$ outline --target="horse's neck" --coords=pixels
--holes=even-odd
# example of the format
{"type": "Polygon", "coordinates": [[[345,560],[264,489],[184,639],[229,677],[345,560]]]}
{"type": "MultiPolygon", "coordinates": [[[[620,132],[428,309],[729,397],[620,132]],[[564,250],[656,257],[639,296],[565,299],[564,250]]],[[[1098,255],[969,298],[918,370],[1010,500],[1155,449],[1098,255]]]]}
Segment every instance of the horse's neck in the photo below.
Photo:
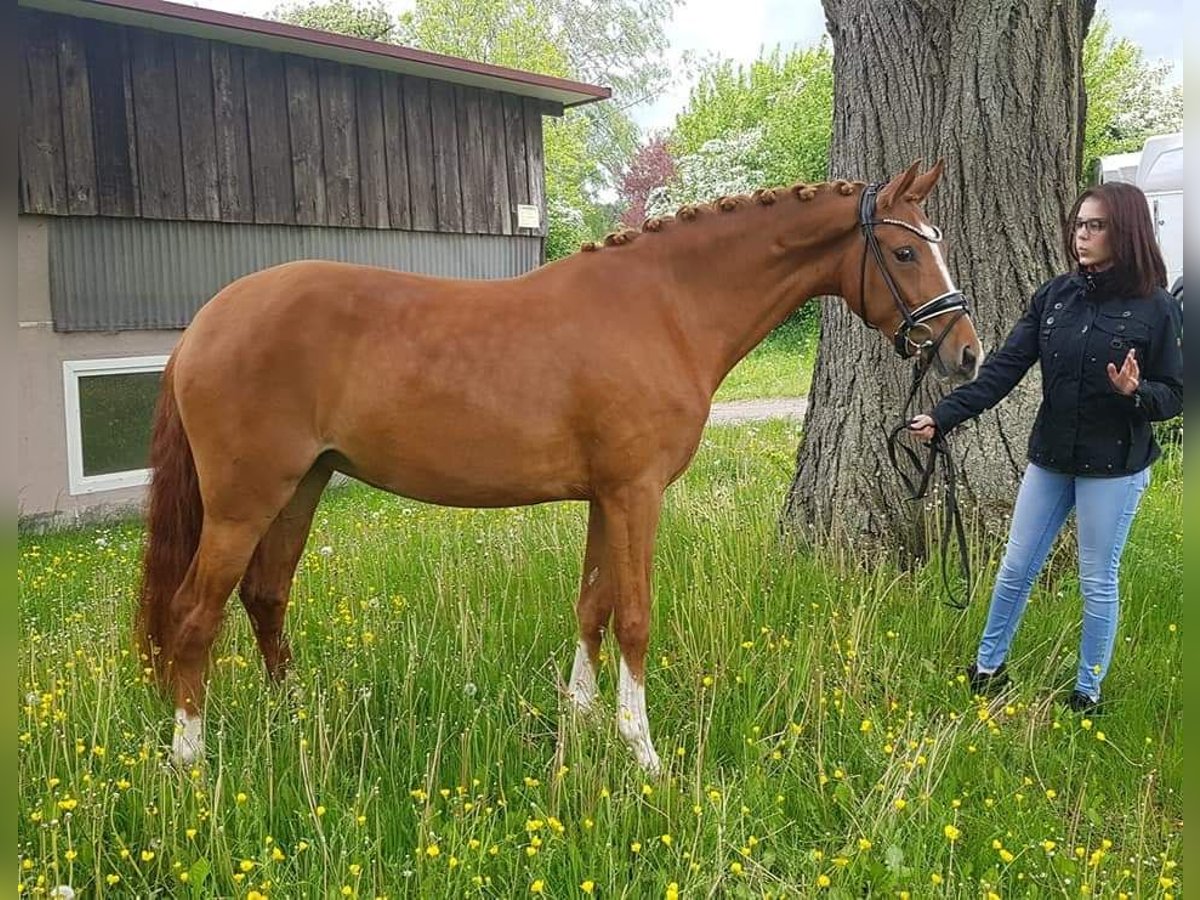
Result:
{"type": "Polygon", "coordinates": [[[774,206],[704,213],[698,221],[674,223],[671,233],[642,237],[643,249],[659,256],[659,262],[672,272],[673,297],[663,298],[674,305],[689,348],[695,356],[695,367],[709,378],[714,391],[731,369],[794,310],[814,296],[842,292],[841,259],[850,230],[829,220],[829,208],[818,202],[806,203],[785,196],[774,206]]]}

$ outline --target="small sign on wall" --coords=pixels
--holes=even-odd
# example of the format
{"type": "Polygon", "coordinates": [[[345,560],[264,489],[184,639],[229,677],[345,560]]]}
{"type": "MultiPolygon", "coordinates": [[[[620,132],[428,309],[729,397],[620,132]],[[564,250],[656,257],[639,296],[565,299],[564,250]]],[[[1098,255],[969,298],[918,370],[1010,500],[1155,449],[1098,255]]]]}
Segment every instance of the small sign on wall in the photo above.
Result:
{"type": "Polygon", "coordinates": [[[517,228],[539,229],[540,225],[540,212],[538,207],[534,205],[520,204],[517,207],[517,228]]]}

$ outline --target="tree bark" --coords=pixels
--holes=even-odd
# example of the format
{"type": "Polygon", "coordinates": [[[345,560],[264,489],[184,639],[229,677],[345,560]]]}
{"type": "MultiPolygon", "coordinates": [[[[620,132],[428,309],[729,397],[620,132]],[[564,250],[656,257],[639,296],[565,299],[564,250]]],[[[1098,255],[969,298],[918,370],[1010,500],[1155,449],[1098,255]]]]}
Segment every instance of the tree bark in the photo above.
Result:
{"type": "MultiPolygon", "coordinates": [[[[971,314],[986,353],[997,348],[1039,284],[1065,267],[1060,228],[1073,200],[1082,154],[1084,107],[1081,54],[1095,0],[823,0],[835,54],[834,125],[830,176],[881,181],[917,160],[946,159],[947,169],[926,207],[931,220],[945,229],[947,260],[959,286],[971,299],[971,314]]],[[[897,421],[910,381],[911,365],[898,359],[888,343],[850,314],[839,298],[825,301],[819,349],[796,471],[783,513],[784,527],[856,552],[900,551],[901,556],[923,555],[930,522],[924,505],[909,502],[886,457],[886,432],[897,421]]],[[[951,441],[960,473],[960,501],[973,525],[994,536],[1002,532],[1025,461],[1026,442],[1041,393],[1036,366],[1005,402],[954,433],[951,441]]],[[[931,374],[913,412],[927,411],[946,389],[931,374]]]]}

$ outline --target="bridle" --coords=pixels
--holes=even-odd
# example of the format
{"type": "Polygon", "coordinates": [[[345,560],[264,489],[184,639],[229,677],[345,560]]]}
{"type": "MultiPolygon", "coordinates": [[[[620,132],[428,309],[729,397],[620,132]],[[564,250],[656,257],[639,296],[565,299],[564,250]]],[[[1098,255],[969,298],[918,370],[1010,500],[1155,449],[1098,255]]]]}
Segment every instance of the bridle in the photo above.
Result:
{"type": "Polygon", "coordinates": [[[860,197],[859,225],[864,241],[860,280],[860,317],[869,327],[877,329],[866,317],[866,272],[868,257],[872,257],[903,321],[892,337],[893,347],[902,359],[916,358],[911,386],[901,412],[901,421],[887,436],[887,449],[890,462],[915,501],[926,496],[940,456],[945,486],[945,511],[941,540],[941,569],[944,586],[950,599],[947,604],[958,609],[966,609],[972,586],[967,542],[956,495],[956,473],[947,438],[938,430],[933,438],[924,464],[910,447],[899,439],[900,434],[907,431],[911,422],[910,408],[941,344],[960,318],[970,316],[965,295],[955,287],[910,310],[889,270],[884,252],[875,231],[882,225],[903,228],[931,244],[939,244],[943,238],[942,232],[934,226],[926,232],[903,220],[876,217],[876,202],[882,183],[867,185],[860,197]],[[947,567],[951,528],[956,532],[961,568],[968,594],[963,601],[959,601],[950,585],[947,567]],[[899,453],[903,453],[919,475],[911,478],[900,465],[899,453]],[[937,335],[929,323],[942,316],[951,316],[948,322],[937,335]]]}
{"type": "Polygon", "coordinates": [[[969,314],[965,295],[955,288],[931,299],[912,310],[908,307],[887,265],[885,255],[876,235],[876,228],[884,225],[902,228],[931,244],[942,243],[943,237],[941,230],[931,225],[932,232],[927,232],[899,219],[876,219],[876,201],[883,184],[875,183],[864,188],[859,204],[859,226],[864,238],[864,246],[860,276],[860,317],[870,328],[878,328],[866,317],[866,272],[868,256],[873,257],[903,322],[892,337],[893,346],[899,356],[906,359],[926,351],[936,351],[943,339],[959,318],[969,314]],[[952,319],[936,338],[929,322],[946,314],[954,314],[952,319]]]}

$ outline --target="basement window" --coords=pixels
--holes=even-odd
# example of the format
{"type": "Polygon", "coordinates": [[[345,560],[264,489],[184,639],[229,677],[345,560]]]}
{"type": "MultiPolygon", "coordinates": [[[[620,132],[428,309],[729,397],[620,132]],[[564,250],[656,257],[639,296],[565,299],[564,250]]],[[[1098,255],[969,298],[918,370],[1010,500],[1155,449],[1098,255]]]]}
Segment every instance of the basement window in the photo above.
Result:
{"type": "Polygon", "coordinates": [[[70,494],[77,495],[149,484],[148,458],[152,420],[167,355],[63,361],[69,484],[70,494]]]}

